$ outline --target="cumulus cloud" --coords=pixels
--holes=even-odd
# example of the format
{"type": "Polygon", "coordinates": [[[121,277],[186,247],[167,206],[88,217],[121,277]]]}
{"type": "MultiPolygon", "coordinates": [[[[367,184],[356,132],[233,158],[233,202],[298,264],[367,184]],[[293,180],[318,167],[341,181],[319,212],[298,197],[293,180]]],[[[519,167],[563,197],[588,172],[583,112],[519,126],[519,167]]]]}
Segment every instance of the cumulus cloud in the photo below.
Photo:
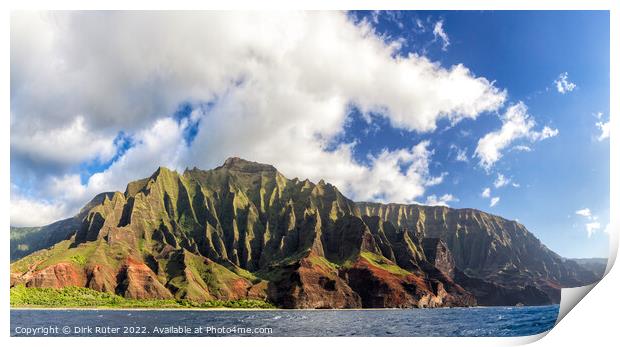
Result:
{"type": "MultiPolygon", "coordinates": [[[[588,222],[585,223],[585,227],[588,237],[589,238],[601,228],[601,224],[598,220],[598,216],[592,213],[592,211],[588,208],[585,208],[575,211],[575,214],[585,218],[588,222]]],[[[609,224],[602,230],[606,233],[610,232],[609,231],[609,224]]]]}
{"type": "Polygon", "coordinates": [[[590,219],[592,218],[592,214],[589,208],[585,208],[583,209],[578,210],[574,213],[576,214],[587,218],[590,219]]]}
{"type": "Polygon", "coordinates": [[[568,73],[566,72],[562,72],[554,82],[556,88],[559,93],[564,94],[572,91],[577,87],[576,84],[568,80],[568,73]]]}
{"type": "Polygon", "coordinates": [[[600,133],[598,137],[598,141],[602,141],[609,138],[610,134],[610,122],[608,121],[606,122],[597,122],[596,125],[599,129],[600,133]]]}
{"type": "Polygon", "coordinates": [[[457,197],[456,199],[452,194],[445,194],[439,197],[433,194],[434,195],[429,195],[426,200],[426,205],[435,206],[449,206],[448,204],[449,202],[458,201],[457,197]]]}
{"type": "Polygon", "coordinates": [[[48,224],[62,218],[72,216],[87,202],[99,193],[107,191],[124,191],[125,186],[128,182],[151,175],[159,165],[167,166],[173,169],[180,170],[184,167],[181,163],[187,149],[183,139],[183,124],[179,124],[170,118],[163,118],[154,122],[152,126],[137,132],[134,137],[138,145],[131,148],[105,171],[93,174],[83,185],[79,174],[49,175],[43,178],[38,187],[36,196],[24,197],[16,188],[11,191],[11,208],[10,213],[11,225],[18,226],[35,226],[48,224]]]}
{"type": "Polygon", "coordinates": [[[441,39],[442,43],[442,50],[447,51],[448,46],[450,45],[450,41],[448,36],[444,30],[443,25],[443,20],[440,20],[435,23],[433,30],[433,34],[435,38],[435,40],[440,39],[441,39]]]}
{"type": "Polygon", "coordinates": [[[40,129],[27,134],[16,134],[11,136],[11,147],[12,155],[23,156],[39,164],[52,164],[67,165],[76,164],[87,160],[98,159],[104,161],[109,160],[116,152],[113,136],[106,135],[86,127],[84,117],[78,116],[66,124],[59,127],[54,126],[44,130],[40,129]]]}
{"type": "MultiPolygon", "coordinates": [[[[11,138],[19,138],[10,147],[17,155],[36,158],[35,166],[44,158],[72,163],[110,157],[115,151],[112,138],[120,131],[131,132],[135,145],[108,168],[91,176],[84,185],[79,183],[75,171],[68,170],[55,178],[75,186],[72,196],[56,197],[60,201],[77,201],[70,204],[73,212],[93,194],[105,190],[123,190],[125,182],[148,175],[158,166],[212,168],[231,155],[273,164],[289,177],[325,178],[355,199],[411,202],[424,195],[425,187],[440,183],[445,174],[432,175],[427,161],[432,154],[427,141],[410,147],[380,152],[361,165],[353,156],[354,143],[330,144],[344,129],[349,108],[352,104],[364,113],[382,114],[394,127],[421,132],[433,131],[441,118],[454,123],[500,108],[505,102],[506,92],[462,65],[446,67],[415,54],[398,55],[398,45],[376,34],[369,22],[352,23],[343,12],[254,13],[250,12],[144,13],[116,12],[82,13],[17,13],[11,19],[11,138]],[[197,116],[198,126],[191,147],[182,139],[188,125],[168,117],[183,102],[212,104],[206,112],[197,116]],[[49,139],[44,135],[73,128],[90,140],[65,138],[56,147],[69,149],[53,152],[41,145],[49,139]]],[[[52,193],[41,190],[39,199],[50,199],[52,193]]]]}
{"type": "Polygon", "coordinates": [[[503,174],[499,173],[498,172],[497,177],[493,184],[494,184],[495,188],[499,188],[509,184],[512,180],[510,178],[506,178],[503,174]]]}
{"type": "Polygon", "coordinates": [[[540,131],[532,130],[536,124],[534,119],[527,112],[527,108],[524,103],[520,102],[509,107],[501,117],[502,127],[498,130],[488,133],[479,140],[475,152],[475,156],[479,158],[479,163],[485,170],[489,171],[495,163],[503,156],[502,151],[513,142],[519,139],[524,139],[533,142],[540,141],[558,135],[559,131],[546,126],[540,131]]]}
{"type": "Polygon", "coordinates": [[[12,192],[11,197],[10,212],[11,226],[38,226],[45,225],[62,218],[71,212],[63,202],[50,202],[45,200],[29,198],[18,193],[12,192]]]}
{"type": "MultiPolygon", "coordinates": [[[[371,158],[371,165],[367,167],[354,164],[350,157],[350,146],[343,146],[337,155],[350,158],[347,162],[342,163],[342,167],[332,173],[328,169],[329,161],[320,160],[315,163],[321,167],[313,169],[309,167],[301,172],[309,171],[314,174],[311,178],[317,180],[322,176],[356,199],[388,202],[400,202],[411,203],[424,193],[425,187],[438,184],[445,175],[435,176],[430,175],[429,168],[429,163],[432,152],[428,149],[429,141],[423,141],[409,149],[404,149],[393,151],[384,150],[377,156],[371,158]],[[325,169],[324,174],[321,174],[320,169],[325,169]],[[349,165],[352,167],[343,167],[349,165]]],[[[284,172],[288,171],[285,167],[284,172]]]]}
{"type": "Polygon", "coordinates": [[[455,160],[457,161],[464,162],[468,162],[469,160],[467,156],[467,148],[460,148],[454,144],[450,144],[450,153],[455,153],[455,160]]]}
{"type": "Polygon", "coordinates": [[[530,132],[529,134],[529,138],[533,141],[540,141],[548,138],[557,136],[559,134],[559,130],[558,129],[554,129],[547,126],[544,126],[541,132],[530,132]]]}
{"type": "Polygon", "coordinates": [[[395,56],[395,47],[374,33],[372,27],[364,21],[356,25],[348,20],[346,14],[338,12],[253,13],[249,12],[147,13],[112,12],[108,13],[19,13],[13,17],[11,35],[12,109],[21,119],[47,114],[49,123],[76,114],[84,114],[98,124],[119,124],[124,127],[143,126],[146,120],[171,113],[180,101],[203,100],[219,96],[240,84],[265,87],[267,83],[279,83],[278,88],[291,88],[316,102],[339,96],[343,103],[353,102],[366,111],[382,110],[394,123],[407,129],[425,131],[433,130],[438,119],[446,117],[451,119],[474,118],[481,112],[498,109],[506,98],[505,92],[495,87],[486,79],[475,76],[461,64],[447,69],[418,55],[395,56]]]}
{"type": "Polygon", "coordinates": [[[485,187],[482,192],[480,196],[486,199],[490,199],[490,207],[494,207],[500,200],[500,197],[491,197],[491,190],[489,187],[485,187]]]}

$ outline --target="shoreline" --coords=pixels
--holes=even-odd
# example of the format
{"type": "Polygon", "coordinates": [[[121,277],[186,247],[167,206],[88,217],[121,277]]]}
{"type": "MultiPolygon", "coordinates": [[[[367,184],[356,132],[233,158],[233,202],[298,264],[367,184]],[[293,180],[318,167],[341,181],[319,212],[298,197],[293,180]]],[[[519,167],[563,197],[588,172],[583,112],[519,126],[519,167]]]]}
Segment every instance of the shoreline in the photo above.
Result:
{"type": "Polygon", "coordinates": [[[471,309],[500,308],[527,308],[536,307],[559,306],[559,304],[553,304],[549,305],[529,306],[483,306],[461,307],[448,307],[426,308],[361,308],[339,309],[335,308],[321,309],[311,309],[305,308],[295,309],[273,308],[240,308],[218,307],[209,308],[191,307],[184,308],[176,307],[167,308],[165,307],[158,308],[148,307],[102,307],[95,306],[89,307],[68,307],[46,306],[10,306],[10,310],[21,310],[25,311],[32,310],[72,311],[86,311],[90,310],[115,311],[385,311],[408,310],[433,310],[437,309],[441,310],[452,309],[471,309]]]}

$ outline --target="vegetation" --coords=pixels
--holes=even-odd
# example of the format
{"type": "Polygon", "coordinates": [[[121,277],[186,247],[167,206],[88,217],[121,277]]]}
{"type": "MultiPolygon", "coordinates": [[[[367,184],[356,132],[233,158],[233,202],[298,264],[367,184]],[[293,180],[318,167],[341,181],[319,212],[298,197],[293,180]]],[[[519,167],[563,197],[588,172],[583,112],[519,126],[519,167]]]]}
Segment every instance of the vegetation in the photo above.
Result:
{"type": "Polygon", "coordinates": [[[381,268],[393,274],[402,275],[407,275],[411,273],[403,269],[391,261],[380,255],[370,252],[362,251],[360,255],[374,266],[381,268]]]}
{"type": "Polygon", "coordinates": [[[60,289],[52,288],[28,288],[22,285],[10,288],[10,305],[13,307],[97,307],[120,308],[233,308],[246,309],[248,308],[265,309],[274,307],[271,303],[259,300],[244,299],[240,300],[213,300],[202,302],[194,302],[186,300],[164,299],[147,299],[143,300],[133,299],[128,299],[115,294],[96,291],[88,288],[76,287],[65,287],[60,289]]]}
{"type": "Polygon", "coordinates": [[[87,260],[86,257],[80,254],[76,254],[72,256],[71,255],[71,260],[77,264],[82,266],[86,264],[87,260]]]}

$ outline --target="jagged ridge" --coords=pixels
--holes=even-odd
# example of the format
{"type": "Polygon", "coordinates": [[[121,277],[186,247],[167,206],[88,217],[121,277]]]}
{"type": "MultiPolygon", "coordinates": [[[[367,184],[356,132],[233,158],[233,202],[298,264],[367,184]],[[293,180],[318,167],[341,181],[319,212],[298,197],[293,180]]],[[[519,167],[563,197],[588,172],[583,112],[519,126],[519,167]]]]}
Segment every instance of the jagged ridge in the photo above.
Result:
{"type": "Polygon", "coordinates": [[[534,292],[535,304],[557,301],[559,286],[581,284],[590,273],[576,264],[568,263],[545,247],[520,224],[478,211],[411,205],[356,203],[343,196],[335,187],[321,180],[318,184],[284,177],[272,166],[230,157],[221,167],[206,171],[194,168],[181,174],[162,167],[148,178],[129,183],[125,191],[100,195],[71,220],[73,230],[66,239],[47,250],[37,252],[12,264],[12,284],[22,283],[32,286],[80,285],[102,291],[113,291],[129,297],[175,297],[198,301],[216,299],[257,298],[270,300],[283,307],[389,307],[464,306],[476,304],[472,291],[484,302],[503,304],[502,300],[486,300],[488,286],[526,297],[524,291],[534,292]],[[455,272],[466,288],[455,282],[455,272]],[[433,243],[422,241],[430,238],[438,239],[433,243]],[[446,259],[453,259],[452,265],[445,265],[446,259]]]}

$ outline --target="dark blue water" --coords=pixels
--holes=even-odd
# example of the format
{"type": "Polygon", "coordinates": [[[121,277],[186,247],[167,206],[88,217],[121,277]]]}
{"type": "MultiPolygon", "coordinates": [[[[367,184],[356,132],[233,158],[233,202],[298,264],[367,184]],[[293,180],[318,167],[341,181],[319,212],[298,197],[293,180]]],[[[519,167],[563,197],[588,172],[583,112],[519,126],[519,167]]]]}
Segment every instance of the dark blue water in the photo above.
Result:
{"type": "Polygon", "coordinates": [[[537,334],[552,329],[557,318],[559,305],[535,307],[516,307],[425,309],[361,310],[284,310],[262,311],[203,311],[193,310],[183,311],[161,310],[11,310],[11,336],[71,336],[521,336],[537,334]]]}

